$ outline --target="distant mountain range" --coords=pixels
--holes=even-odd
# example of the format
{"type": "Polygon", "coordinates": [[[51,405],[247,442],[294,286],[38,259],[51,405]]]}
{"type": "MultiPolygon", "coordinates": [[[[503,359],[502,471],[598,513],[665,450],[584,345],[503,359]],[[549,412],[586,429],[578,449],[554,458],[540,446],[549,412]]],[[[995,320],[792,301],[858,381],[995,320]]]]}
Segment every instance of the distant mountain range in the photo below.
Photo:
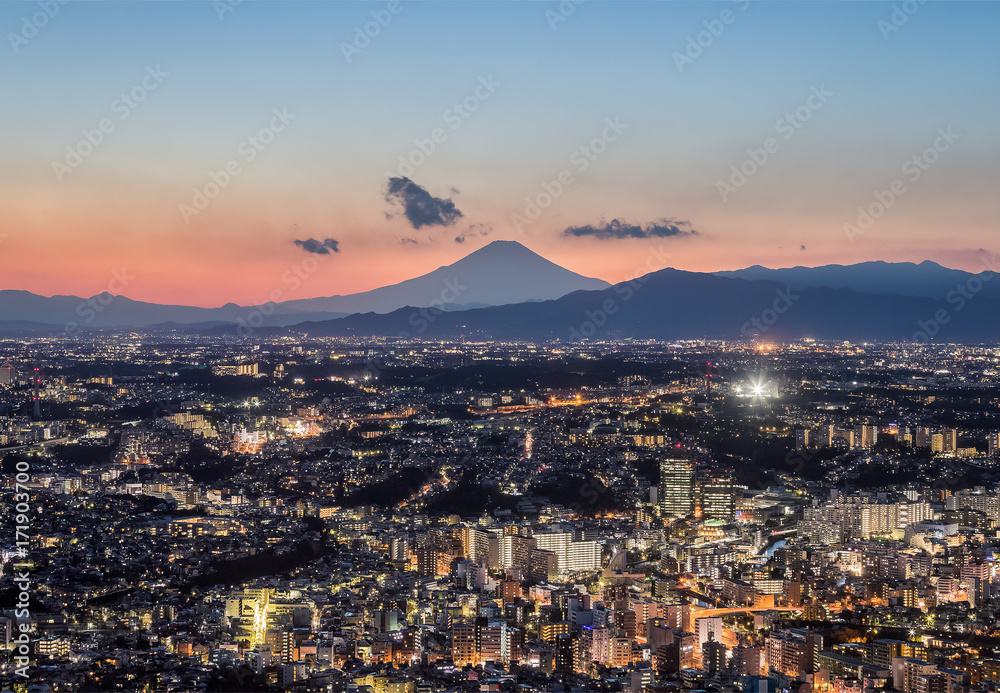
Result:
{"type": "MultiPolygon", "coordinates": [[[[496,241],[455,263],[414,279],[360,294],[279,303],[266,323],[251,333],[258,336],[285,334],[324,336],[553,340],[624,338],[672,340],[698,338],[789,340],[804,338],[863,341],[1000,343],[1000,284],[989,271],[976,275],[927,262],[921,264],[870,262],[855,265],[769,269],[757,266],[731,272],[699,273],[667,268],[615,286],[570,272],[541,257],[518,243],[496,241]]],[[[210,309],[140,303],[123,297],[99,296],[108,305],[87,322],[83,318],[89,305],[79,297],[43,298],[26,292],[0,293],[0,333],[62,331],[67,323],[77,323],[84,328],[135,327],[213,335],[247,335],[235,328],[253,307],[226,306],[210,309]]]]}
{"type": "MultiPolygon", "coordinates": [[[[291,325],[310,320],[325,320],[361,312],[387,313],[406,306],[428,307],[450,310],[554,299],[574,291],[600,289],[610,286],[607,282],[579,275],[549,261],[516,242],[496,241],[451,264],[419,277],[370,291],[348,295],[295,300],[275,304],[259,312],[265,316],[263,325],[291,325]]],[[[220,323],[234,324],[247,320],[257,307],[229,304],[216,308],[152,304],[106,293],[91,297],[65,296],[44,297],[26,291],[0,290],[0,328],[18,331],[32,327],[12,323],[28,321],[66,330],[125,327],[144,328],[167,328],[178,325],[209,327],[220,323]]]]}
{"type": "MultiPolygon", "coordinates": [[[[968,283],[975,275],[984,280],[977,294],[984,297],[1000,300],[1000,282],[990,281],[991,275],[987,270],[977,275],[971,273],[947,268],[930,261],[919,263],[890,263],[882,261],[873,261],[849,265],[829,265],[811,268],[802,266],[780,269],[771,269],[756,265],[741,270],[716,272],[717,276],[741,278],[751,280],[773,280],[796,289],[810,287],[846,288],[867,293],[886,293],[939,299],[947,296],[949,292],[968,283]]],[[[972,282],[970,289],[979,285],[972,282]]]]}
{"type": "Polygon", "coordinates": [[[925,342],[940,341],[1000,343],[1000,301],[977,294],[970,299],[946,293],[934,298],[886,293],[867,293],[850,289],[819,286],[798,289],[773,280],[754,280],[667,269],[601,291],[577,292],[552,301],[469,310],[458,313],[431,313],[411,307],[388,314],[359,314],[336,320],[300,324],[294,329],[312,336],[406,336],[431,338],[464,336],[471,339],[578,340],[584,338],[688,339],[695,338],[790,340],[805,338],[828,340],[925,342]]]}
{"type": "MultiPolygon", "coordinates": [[[[67,296],[46,297],[20,290],[2,290],[0,294],[0,321],[7,323],[29,321],[64,330],[92,329],[115,327],[147,327],[154,324],[171,322],[181,324],[212,323],[233,323],[252,309],[232,304],[213,309],[178,305],[164,305],[138,301],[106,292],[91,297],[67,296]]],[[[281,322],[280,317],[271,324],[293,324],[307,318],[300,316],[288,322],[281,322]]],[[[314,314],[313,319],[327,319],[345,314],[314,314]]],[[[280,307],[275,312],[277,316],[281,315],[280,307]]]]}

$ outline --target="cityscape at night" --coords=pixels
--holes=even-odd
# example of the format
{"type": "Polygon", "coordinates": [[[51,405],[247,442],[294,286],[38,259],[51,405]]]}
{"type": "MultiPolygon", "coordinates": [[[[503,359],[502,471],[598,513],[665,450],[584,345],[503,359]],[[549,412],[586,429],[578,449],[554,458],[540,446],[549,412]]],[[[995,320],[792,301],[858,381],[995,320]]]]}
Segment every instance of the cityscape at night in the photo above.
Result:
{"type": "Polygon", "coordinates": [[[123,333],[91,338],[6,339],[0,348],[0,441],[6,478],[4,524],[24,538],[5,547],[4,586],[8,602],[29,579],[29,598],[2,618],[8,650],[30,641],[30,676],[55,690],[227,690],[378,691],[485,690],[719,691],[895,689],[912,693],[991,690],[1000,671],[996,600],[1000,461],[1000,348],[947,345],[628,340],[561,343],[280,338],[246,341],[123,333]]]}
{"type": "Polygon", "coordinates": [[[1000,4],[991,0],[12,0],[0,3],[3,147],[0,182],[0,693],[1000,693],[1000,288],[996,222],[1000,215],[1000,4]]]}

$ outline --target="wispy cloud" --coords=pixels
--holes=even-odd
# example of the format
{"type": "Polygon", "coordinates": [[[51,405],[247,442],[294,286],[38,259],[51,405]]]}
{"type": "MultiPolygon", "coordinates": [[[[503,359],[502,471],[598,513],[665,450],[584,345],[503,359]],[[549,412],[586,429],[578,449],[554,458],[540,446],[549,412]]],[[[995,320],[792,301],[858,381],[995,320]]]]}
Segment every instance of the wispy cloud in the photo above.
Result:
{"type": "Polygon", "coordinates": [[[492,230],[491,226],[484,224],[471,224],[467,230],[455,237],[454,241],[457,243],[464,243],[467,239],[487,236],[492,230]]]}

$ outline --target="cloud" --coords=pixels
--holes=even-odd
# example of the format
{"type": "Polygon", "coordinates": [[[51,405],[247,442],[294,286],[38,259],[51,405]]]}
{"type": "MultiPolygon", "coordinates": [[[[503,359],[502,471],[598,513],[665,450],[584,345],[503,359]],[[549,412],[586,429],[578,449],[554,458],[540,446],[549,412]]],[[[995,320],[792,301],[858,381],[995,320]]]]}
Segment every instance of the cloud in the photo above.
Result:
{"type": "Polygon", "coordinates": [[[325,255],[332,252],[336,253],[340,252],[338,240],[327,238],[322,242],[312,238],[304,240],[293,240],[294,244],[297,245],[309,253],[325,255]]]}
{"type": "Polygon", "coordinates": [[[469,238],[480,237],[487,236],[492,230],[492,226],[485,224],[471,224],[467,230],[455,237],[454,241],[457,243],[464,243],[469,238]]]}
{"type": "Polygon", "coordinates": [[[614,218],[610,223],[602,221],[597,225],[591,225],[568,227],[561,234],[565,236],[578,237],[592,237],[603,240],[612,239],[683,237],[688,236],[699,235],[698,231],[692,228],[689,222],[685,221],[666,219],[644,225],[627,223],[614,218]]]}
{"type": "Polygon", "coordinates": [[[453,226],[463,215],[451,200],[434,197],[429,192],[406,177],[390,177],[388,183],[388,187],[385,196],[386,201],[402,205],[404,215],[415,230],[425,226],[453,226]]]}

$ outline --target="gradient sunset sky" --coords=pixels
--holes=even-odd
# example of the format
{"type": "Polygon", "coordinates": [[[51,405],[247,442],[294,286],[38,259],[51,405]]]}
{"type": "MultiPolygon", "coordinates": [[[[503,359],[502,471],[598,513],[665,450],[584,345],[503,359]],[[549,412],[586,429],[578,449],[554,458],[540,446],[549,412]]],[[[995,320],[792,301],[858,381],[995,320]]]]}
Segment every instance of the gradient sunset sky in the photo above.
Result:
{"type": "Polygon", "coordinates": [[[89,296],[108,289],[116,270],[133,277],[121,293],[139,300],[207,306],[264,303],[288,270],[311,258],[324,260],[289,299],[358,292],[426,273],[496,239],[517,240],[570,270],[612,281],[633,277],[655,247],[673,267],[701,271],[883,260],[935,262],[980,272],[982,251],[997,252],[1000,193],[1000,52],[995,39],[1000,3],[928,1],[900,23],[892,2],[622,2],[588,0],[563,17],[560,2],[407,1],[367,45],[355,38],[390,2],[245,1],[225,13],[214,2],[105,2],[74,0],[35,28],[39,2],[1,3],[4,155],[0,161],[0,288],[89,296]],[[440,127],[436,150],[408,175],[415,189],[439,206],[449,199],[458,214],[419,226],[387,192],[387,174],[440,127]],[[851,242],[843,228],[898,178],[906,187],[881,218],[851,242]],[[717,185],[770,137],[779,145],[755,174],[724,201],[717,185]],[[574,179],[531,224],[519,230],[513,219],[565,169],[574,179]],[[181,208],[232,160],[240,170],[203,211],[186,219],[181,208]],[[619,238],[599,232],[615,219],[646,231],[676,225],[682,232],[668,237],[619,238]],[[578,151],[607,131],[608,118],[628,126],[582,171],[578,151]],[[732,20],[679,70],[677,56],[725,11],[732,20]],[[294,116],[250,162],[244,142],[275,122],[275,110],[294,116]],[[902,167],[950,130],[959,137],[940,149],[916,181],[902,167]],[[106,118],[111,122],[103,140],[66,172],[67,153],[106,118]],[[804,107],[810,118],[786,140],[780,120],[804,107]],[[339,251],[318,255],[293,241],[330,238],[339,251]],[[479,102],[466,119],[448,109],[468,98],[479,102]],[[145,98],[133,108],[119,98],[135,89],[145,98]],[[831,95],[808,105],[814,89],[831,95]]]}

